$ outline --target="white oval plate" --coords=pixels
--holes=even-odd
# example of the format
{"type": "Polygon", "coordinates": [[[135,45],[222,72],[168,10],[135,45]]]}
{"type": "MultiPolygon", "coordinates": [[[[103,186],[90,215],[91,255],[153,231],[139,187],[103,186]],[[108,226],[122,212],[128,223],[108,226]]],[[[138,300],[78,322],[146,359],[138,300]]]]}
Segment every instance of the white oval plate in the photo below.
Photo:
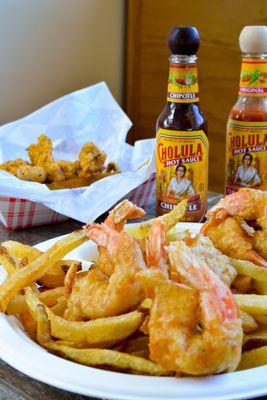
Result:
{"type": "MultiPolygon", "coordinates": [[[[31,377],[43,382],[68,391],[85,395],[108,399],[121,400],[160,400],[164,399],[173,400],[177,399],[196,400],[223,400],[246,399],[267,394],[267,366],[260,367],[244,371],[199,378],[181,378],[141,376],[107,371],[84,366],[61,358],[49,353],[31,340],[23,330],[21,325],[16,318],[0,313],[0,357],[13,367],[31,377]]],[[[88,241],[67,255],[84,261],[93,260],[96,256],[96,246],[88,241]]],[[[179,230],[189,229],[193,232],[198,232],[201,224],[192,224],[184,223],[178,225],[179,230]]],[[[45,250],[59,238],[55,238],[42,243],[37,246],[40,250],[45,250]]]]}

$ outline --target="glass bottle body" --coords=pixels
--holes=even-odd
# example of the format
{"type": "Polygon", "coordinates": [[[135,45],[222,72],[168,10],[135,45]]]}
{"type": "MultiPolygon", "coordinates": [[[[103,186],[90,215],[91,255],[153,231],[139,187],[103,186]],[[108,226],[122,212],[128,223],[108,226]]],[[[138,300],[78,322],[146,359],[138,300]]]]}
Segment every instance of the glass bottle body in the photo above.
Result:
{"type": "Polygon", "coordinates": [[[192,58],[184,56],[180,60],[179,56],[174,56],[175,60],[171,57],[171,64],[169,78],[167,101],[165,106],[158,118],[156,126],[157,136],[156,153],[157,175],[156,173],[157,189],[157,214],[161,215],[171,211],[180,202],[185,199],[187,200],[187,208],[185,218],[186,221],[197,222],[203,219],[206,208],[208,161],[208,150],[207,127],[206,120],[199,107],[198,90],[195,59],[195,55],[192,58]],[[178,82],[178,89],[173,85],[174,79],[178,82]],[[171,101],[173,96],[175,101],[171,101]],[[176,62],[178,65],[176,71],[176,62]],[[194,64],[188,67],[190,63],[194,64]]]}
{"type": "Polygon", "coordinates": [[[243,187],[265,190],[267,189],[267,177],[266,173],[267,163],[267,55],[253,55],[243,54],[242,61],[239,94],[238,98],[230,113],[227,126],[226,151],[226,194],[230,194],[238,190],[243,187]]]}

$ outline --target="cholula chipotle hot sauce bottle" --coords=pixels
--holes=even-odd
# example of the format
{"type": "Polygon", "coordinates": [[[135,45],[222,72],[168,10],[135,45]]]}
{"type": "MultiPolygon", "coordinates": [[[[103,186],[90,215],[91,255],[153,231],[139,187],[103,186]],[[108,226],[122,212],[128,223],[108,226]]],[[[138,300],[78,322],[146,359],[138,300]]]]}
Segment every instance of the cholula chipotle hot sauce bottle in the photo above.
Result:
{"type": "Polygon", "coordinates": [[[239,97],[230,114],[227,126],[226,153],[226,194],[232,193],[243,187],[267,190],[267,26],[245,26],[241,32],[239,40],[242,53],[242,63],[239,90],[239,97]]]}
{"type": "Polygon", "coordinates": [[[168,42],[171,53],[166,104],[157,121],[156,132],[156,176],[157,198],[157,209],[158,215],[169,213],[182,199],[188,199],[188,203],[185,220],[195,222],[201,221],[205,215],[208,179],[208,165],[209,145],[207,135],[207,123],[199,107],[199,94],[196,59],[196,54],[199,47],[199,34],[195,27],[174,27],[169,35],[168,42]]]}

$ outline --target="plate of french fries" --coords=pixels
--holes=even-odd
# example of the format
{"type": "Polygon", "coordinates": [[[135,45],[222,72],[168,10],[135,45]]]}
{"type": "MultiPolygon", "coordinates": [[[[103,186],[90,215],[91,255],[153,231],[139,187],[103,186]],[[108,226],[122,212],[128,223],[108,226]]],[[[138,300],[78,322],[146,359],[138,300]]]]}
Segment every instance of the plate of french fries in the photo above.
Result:
{"type": "Polygon", "coordinates": [[[182,222],[188,201],[183,200],[169,214],[139,223],[126,223],[144,216],[145,212],[126,199],[113,208],[103,224],[89,223],[81,230],[41,243],[34,247],[12,241],[3,242],[0,247],[0,261],[2,265],[0,293],[0,357],[15,368],[31,377],[63,389],[90,396],[113,399],[240,399],[266,395],[267,389],[265,378],[267,359],[267,244],[265,239],[267,201],[265,193],[250,189],[244,189],[219,201],[207,214],[208,219],[203,225],[182,222]]]}

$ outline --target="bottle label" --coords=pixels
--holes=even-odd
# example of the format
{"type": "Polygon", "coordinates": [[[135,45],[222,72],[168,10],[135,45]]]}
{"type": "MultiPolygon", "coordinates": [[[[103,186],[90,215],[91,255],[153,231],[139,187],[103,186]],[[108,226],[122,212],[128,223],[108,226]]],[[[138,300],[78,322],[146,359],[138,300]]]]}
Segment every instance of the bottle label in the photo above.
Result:
{"type": "Polygon", "coordinates": [[[244,58],[242,61],[241,74],[240,78],[239,95],[244,96],[267,96],[267,59],[262,59],[244,58]]]}
{"type": "Polygon", "coordinates": [[[188,199],[188,204],[184,221],[198,222],[203,219],[206,211],[206,206],[208,179],[208,163],[209,145],[207,137],[202,130],[196,131],[177,131],[162,129],[160,128],[156,135],[156,179],[157,201],[157,210],[159,215],[167,213],[173,209],[176,205],[184,199],[188,199]]]}
{"type": "Polygon", "coordinates": [[[243,187],[254,188],[263,190],[267,190],[267,122],[248,122],[238,121],[230,119],[227,126],[226,160],[226,194],[232,193],[243,187]]]}
{"type": "Polygon", "coordinates": [[[196,63],[171,63],[170,66],[168,83],[167,96],[167,101],[179,103],[190,103],[199,101],[199,93],[197,75],[197,68],[196,63]]]}

